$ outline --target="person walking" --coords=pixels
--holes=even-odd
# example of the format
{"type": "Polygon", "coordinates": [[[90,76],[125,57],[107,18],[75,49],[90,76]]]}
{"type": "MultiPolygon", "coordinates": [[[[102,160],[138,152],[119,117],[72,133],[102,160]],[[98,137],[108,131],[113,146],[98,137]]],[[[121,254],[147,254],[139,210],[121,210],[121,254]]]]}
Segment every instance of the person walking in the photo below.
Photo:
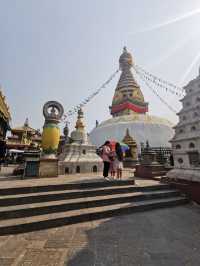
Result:
{"type": "Polygon", "coordinates": [[[110,146],[110,142],[108,141],[106,141],[103,146],[102,151],[102,158],[104,165],[103,172],[103,176],[105,179],[108,178],[108,175],[110,167],[110,158],[109,158],[111,151],[110,146]]]}
{"type": "Polygon", "coordinates": [[[123,156],[124,158],[122,150],[120,143],[117,142],[115,146],[116,157],[115,162],[114,162],[116,166],[115,166],[117,170],[117,179],[121,179],[122,178],[123,162],[123,156]]]}

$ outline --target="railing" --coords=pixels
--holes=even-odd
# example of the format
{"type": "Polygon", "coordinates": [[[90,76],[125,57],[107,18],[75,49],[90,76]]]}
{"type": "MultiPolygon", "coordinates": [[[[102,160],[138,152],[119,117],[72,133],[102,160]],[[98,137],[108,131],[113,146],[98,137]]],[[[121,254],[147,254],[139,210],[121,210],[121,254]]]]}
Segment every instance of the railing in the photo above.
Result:
{"type": "MultiPolygon", "coordinates": [[[[160,164],[164,164],[169,162],[170,161],[170,157],[172,153],[172,149],[168,147],[149,147],[150,150],[156,153],[156,159],[160,164]]],[[[144,147],[142,147],[141,150],[141,157],[143,157],[143,153],[148,150],[144,147]]]]}

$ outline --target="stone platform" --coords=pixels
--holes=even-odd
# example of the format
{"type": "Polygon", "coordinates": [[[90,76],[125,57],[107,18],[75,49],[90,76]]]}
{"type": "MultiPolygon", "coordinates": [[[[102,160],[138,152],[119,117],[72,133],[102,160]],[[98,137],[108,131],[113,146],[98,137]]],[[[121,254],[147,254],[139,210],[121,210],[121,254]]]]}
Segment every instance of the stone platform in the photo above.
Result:
{"type": "MultiPolygon", "coordinates": [[[[28,187],[41,186],[69,184],[72,183],[77,183],[100,182],[100,183],[105,182],[105,181],[101,173],[93,173],[89,174],[64,175],[57,177],[50,177],[36,178],[38,177],[23,179],[22,181],[21,177],[17,176],[1,176],[0,179],[0,189],[13,188],[28,187]]],[[[134,180],[137,187],[149,186],[154,185],[159,185],[160,183],[159,181],[140,178],[130,178],[130,174],[129,171],[124,171],[122,181],[134,180]]]]}
{"type": "Polygon", "coordinates": [[[139,213],[107,219],[99,221],[94,221],[41,231],[17,235],[4,236],[0,237],[0,266],[23,266],[27,265],[36,266],[102,266],[162,266],[181,266],[185,265],[198,266],[200,259],[200,209],[195,206],[186,206],[174,208],[157,210],[151,212],[139,213]]]}
{"type": "MultiPolygon", "coordinates": [[[[59,227],[54,226],[50,229],[41,230],[40,223],[32,232],[22,233],[15,231],[15,235],[11,234],[0,236],[0,266],[23,266],[27,265],[38,266],[98,266],[102,265],[106,266],[159,265],[194,265],[199,260],[200,222],[200,208],[190,205],[185,206],[149,211],[114,217],[104,218],[97,220],[92,220],[92,211],[88,220],[59,227]]],[[[43,217],[52,220],[46,223],[47,228],[52,225],[52,221],[58,218],[63,214],[54,213],[55,206],[63,207],[63,196],[70,195],[68,206],[74,206],[77,210],[70,210],[80,217],[86,217],[89,210],[89,199],[94,193],[98,193],[91,202],[95,211],[101,208],[105,211],[109,209],[111,205],[97,207],[101,199],[105,203],[113,204],[115,200],[119,201],[133,196],[132,208],[136,206],[140,197],[145,203],[152,196],[157,198],[161,193],[165,197],[177,197],[177,192],[164,186],[157,181],[152,180],[136,179],[135,185],[131,185],[133,180],[125,176],[122,181],[106,181],[98,175],[81,175],[39,179],[17,180],[6,180],[0,181],[1,190],[0,203],[0,230],[2,234],[2,227],[18,224],[22,221],[30,224],[43,217]],[[87,194],[82,203],[72,196],[81,192],[76,189],[81,186],[87,194]],[[43,187],[42,191],[35,191],[35,187],[39,188],[43,187]],[[81,208],[81,204],[86,204],[87,208],[81,208]],[[88,189],[88,183],[92,183],[92,187],[88,189]],[[35,211],[28,212],[31,207],[35,211]],[[58,201],[62,195],[62,202],[58,201]],[[17,194],[20,189],[22,194],[17,194]],[[119,194],[115,197],[116,190],[119,194]],[[43,211],[43,216],[38,212],[43,211]],[[59,191],[60,188],[67,191],[59,191]],[[3,191],[9,193],[3,195],[3,191]],[[71,185],[72,190],[68,191],[71,185]]],[[[130,206],[130,201],[119,206],[130,206]]],[[[64,214],[70,213],[69,209],[64,214]]]]}

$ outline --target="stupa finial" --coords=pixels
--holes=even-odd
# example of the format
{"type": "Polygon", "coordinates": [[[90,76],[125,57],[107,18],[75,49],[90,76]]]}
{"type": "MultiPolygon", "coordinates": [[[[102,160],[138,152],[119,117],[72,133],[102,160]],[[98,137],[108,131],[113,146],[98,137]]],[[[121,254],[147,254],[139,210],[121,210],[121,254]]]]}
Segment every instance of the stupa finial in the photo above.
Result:
{"type": "Polygon", "coordinates": [[[126,131],[126,135],[130,135],[129,132],[129,128],[127,128],[126,131]]]}
{"type": "Polygon", "coordinates": [[[84,131],[85,126],[83,120],[84,117],[84,113],[81,107],[78,111],[78,114],[75,128],[79,131],[84,131]]]}
{"type": "Polygon", "coordinates": [[[84,113],[82,108],[80,107],[78,111],[78,117],[79,119],[84,117],[84,113]]]}
{"type": "Polygon", "coordinates": [[[27,117],[24,123],[24,127],[28,127],[29,125],[29,121],[27,117]]]}
{"type": "Polygon", "coordinates": [[[123,71],[127,69],[130,69],[132,67],[133,63],[133,61],[131,53],[128,52],[126,46],[123,47],[123,52],[120,57],[119,59],[120,69],[123,71]]]}

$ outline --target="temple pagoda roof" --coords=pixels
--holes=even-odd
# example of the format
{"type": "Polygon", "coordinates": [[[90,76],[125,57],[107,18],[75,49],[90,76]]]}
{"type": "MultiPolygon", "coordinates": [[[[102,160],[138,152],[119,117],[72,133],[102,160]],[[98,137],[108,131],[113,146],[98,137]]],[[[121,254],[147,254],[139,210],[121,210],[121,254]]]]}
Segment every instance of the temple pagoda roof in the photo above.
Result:
{"type": "Polygon", "coordinates": [[[1,87],[0,90],[0,115],[5,121],[9,122],[11,119],[11,117],[8,105],[6,104],[5,97],[2,92],[1,87]]]}
{"type": "Polygon", "coordinates": [[[11,131],[12,133],[23,132],[35,133],[37,130],[33,128],[32,128],[29,126],[28,117],[25,121],[24,125],[22,126],[16,127],[11,129],[11,131]]]}

